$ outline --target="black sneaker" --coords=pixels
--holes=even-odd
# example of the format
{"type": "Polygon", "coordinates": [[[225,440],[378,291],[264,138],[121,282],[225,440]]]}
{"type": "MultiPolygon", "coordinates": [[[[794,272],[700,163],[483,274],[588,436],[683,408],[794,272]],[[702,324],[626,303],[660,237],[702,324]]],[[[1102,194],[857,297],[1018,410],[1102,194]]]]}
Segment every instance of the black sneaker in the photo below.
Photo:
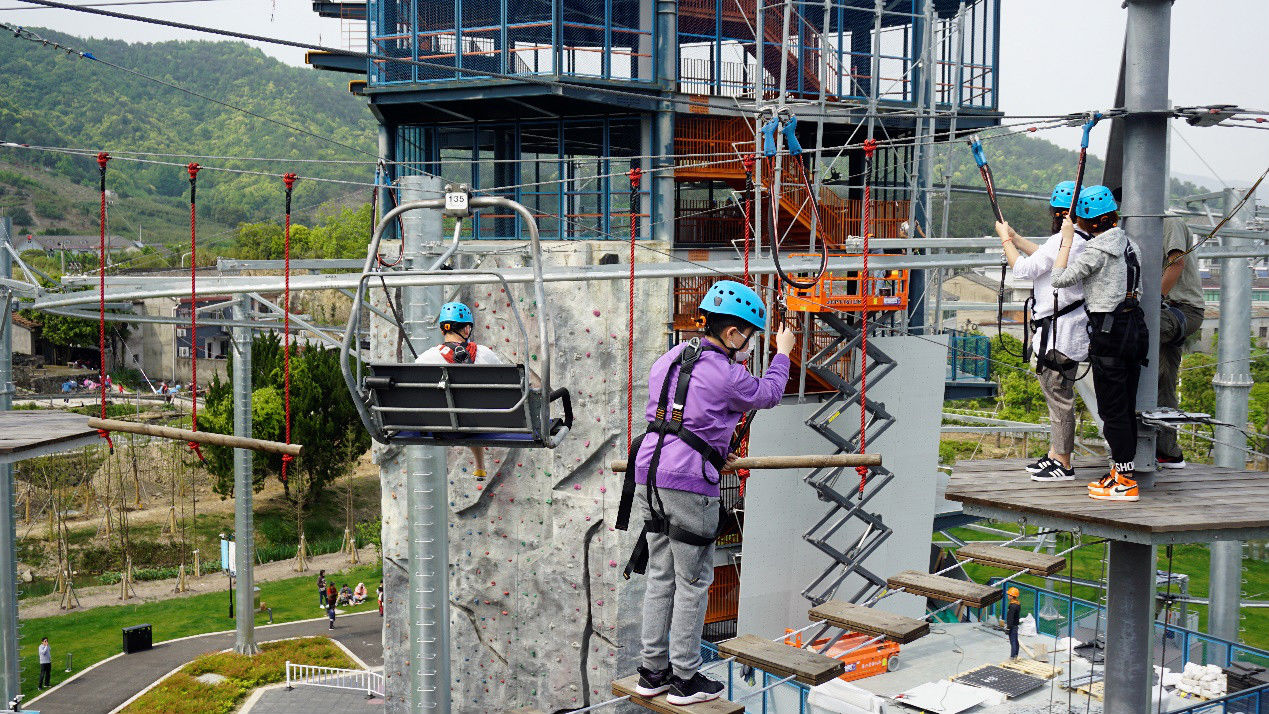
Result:
{"type": "Polygon", "coordinates": [[[1050,482],[1073,481],[1076,475],[1074,471],[1065,467],[1060,463],[1055,461],[1043,470],[1031,475],[1031,480],[1038,482],[1050,482]]]}
{"type": "Polygon", "coordinates": [[[1172,469],[1182,469],[1186,467],[1187,463],[1184,458],[1183,454],[1175,457],[1163,455],[1156,455],[1156,461],[1159,468],[1172,469]]]}
{"type": "Polygon", "coordinates": [[[726,686],[722,683],[711,679],[697,671],[691,679],[685,680],[675,676],[671,676],[669,690],[667,697],[668,703],[681,706],[705,702],[718,698],[726,686]]]}
{"type": "Polygon", "coordinates": [[[1028,472],[1033,474],[1040,473],[1052,465],[1061,465],[1056,460],[1046,455],[1036,461],[1029,464],[1025,467],[1028,472]]]}
{"type": "Polygon", "coordinates": [[[639,678],[634,690],[642,697],[653,697],[669,690],[671,686],[670,682],[672,678],[672,668],[668,667],[661,671],[650,670],[641,666],[637,668],[639,678]]]}

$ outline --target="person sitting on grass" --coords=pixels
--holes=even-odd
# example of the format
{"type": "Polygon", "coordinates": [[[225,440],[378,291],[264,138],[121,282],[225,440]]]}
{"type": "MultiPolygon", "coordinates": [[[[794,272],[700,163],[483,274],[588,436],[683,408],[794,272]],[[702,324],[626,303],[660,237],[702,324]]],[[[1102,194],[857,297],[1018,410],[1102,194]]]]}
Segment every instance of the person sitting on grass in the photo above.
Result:
{"type": "Polygon", "coordinates": [[[352,602],[353,593],[351,588],[345,582],[342,586],[339,592],[338,603],[340,605],[350,605],[352,602]]]}
{"type": "Polygon", "coordinates": [[[364,582],[359,582],[355,589],[353,591],[352,600],[352,604],[356,605],[364,603],[367,597],[367,589],[364,582]]]}

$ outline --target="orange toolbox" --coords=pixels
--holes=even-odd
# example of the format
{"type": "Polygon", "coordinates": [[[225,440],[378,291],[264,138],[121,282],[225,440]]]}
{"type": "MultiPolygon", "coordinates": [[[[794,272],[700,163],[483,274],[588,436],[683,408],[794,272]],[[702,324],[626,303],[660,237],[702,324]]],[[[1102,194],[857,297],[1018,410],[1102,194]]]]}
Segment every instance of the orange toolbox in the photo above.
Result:
{"type": "MultiPolygon", "coordinates": [[[[895,670],[898,666],[900,647],[898,643],[888,640],[882,640],[859,648],[841,658],[845,666],[845,672],[839,678],[845,681],[851,681],[861,679],[895,670]]],[[[842,653],[862,645],[874,638],[868,635],[851,633],[844,636],[823,654],[836,658],[842,653]]],[[[801,633],[792,638],[785,638],[785,644],[798,647],[804,646],[801,633]]],[[[827,637],[815,641],[809,646],[816,651],[830,641],[827,637]]],[[[786,628],[786,633],[792,633],[792,629],[786,628]]]]}

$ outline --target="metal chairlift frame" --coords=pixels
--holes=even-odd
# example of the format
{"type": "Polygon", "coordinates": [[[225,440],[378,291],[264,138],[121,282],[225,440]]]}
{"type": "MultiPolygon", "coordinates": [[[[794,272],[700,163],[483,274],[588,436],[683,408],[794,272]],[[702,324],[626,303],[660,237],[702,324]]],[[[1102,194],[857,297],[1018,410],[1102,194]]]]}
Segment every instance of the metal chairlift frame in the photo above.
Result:
{"type": "MultiPolygon", "coordinates": [[[[572,422],[571,400],[566,388],[552,390],[549,332],[538,225],[529,209],[516,201],[501,197],[471,197],[463,187],[456,191],[447,185],[445,197],[404,203],[387,212],[375,227],[353,301],[341,348],[341,372],[363,424],[373,439],[385,444],[398,443],[449,445],[495,445],[555,448],[568,433],[572,422]],[[456,407],[450,391],[449,369],[481,369],[475,365],[453,366],[423,365],[441,374],[436,382],[398,383],[389,378],[362,375],[359,339],[363,302],[369,280],[384,279],[385,290],[394,278],[442,274],[447,276],[474,275],[492,276],[500,283],[507,296],[511,295],[510,286],[500,273],[486,270],[444,270],[440,268],[457,252],[464,217],[481,208],[509,209],[517,214],[528,227],[535,299],[538,318],[538,349],[540,368],[540,388],[532,388],[526,364],[519,364],[521,397],[514,405],[495,408],[456,407]],[[386,228],[403,213],[421,209],[441,209],[456,219],[452,243],[427,269],[380,271],[375,269],[381,241],[386,228]],[[525,413],[527,422],[523,429],[500,429],[496,431],[529,434],[533,439],[498,439],[491,435],[480,436],[481,429],[472,429],[472,438],[448,438],[426,434],[415,436],[397,436],[398,430],[385,429],[383,411],[448,414],[452,426],[457,427],[459,415],[525,413]],[[373,388],[389,387],[441,389],[446,397],[447,407],[383,407],[376,403],[373,388]],[[563,400],[564,419],[552,419],[550,403],[563,400]]],[[[510,302],[521,337],[523,355],[530,355],[527,331],[515,302],[510,302]]],[[[453,435],[460,433],[457,428],[443,432],[453,435]]],[[[366,362],[373,369],[376,363],[366,362]]]]}

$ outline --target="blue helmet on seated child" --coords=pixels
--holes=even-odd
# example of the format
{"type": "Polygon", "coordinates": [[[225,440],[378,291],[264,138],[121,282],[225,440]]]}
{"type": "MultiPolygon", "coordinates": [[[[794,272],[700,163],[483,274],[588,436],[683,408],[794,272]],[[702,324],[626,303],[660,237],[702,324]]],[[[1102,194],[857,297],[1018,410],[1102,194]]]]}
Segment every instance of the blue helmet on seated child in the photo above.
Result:
{"type": "Polygon", "coordinates": [[[438,324],[443,331],[448,332],[458,329],[465,325],[475,324],[473,314],[469,307],[460,302],[448,302],[441,307],[438,317],[438,324]]]}
{"type": "Polygon", "coordinates": [[[1079,218],[1091,219],[1119,210],[1111,189],[1102,185],[1094,185],[1081,190],[1075,213],[1079,218]]]}
{"type": "Polygon", "coordinates": [[[704,312],[737,317],[752,325],[759,330],[765,330],[766,322],[766,311],[763,301],[752,288],[733,280],[721,280],[711,286],[700,303],[699,309],[704,312]]]}
{"type": "Polygon", "coordinates": [[[1059,182],[1054,188],[1051,195],[1050,206],[1054,208],[1065,209],[1069,209],[1073,203],[1075,186],[1075,182],[1070,180],[1059,182]]]}

